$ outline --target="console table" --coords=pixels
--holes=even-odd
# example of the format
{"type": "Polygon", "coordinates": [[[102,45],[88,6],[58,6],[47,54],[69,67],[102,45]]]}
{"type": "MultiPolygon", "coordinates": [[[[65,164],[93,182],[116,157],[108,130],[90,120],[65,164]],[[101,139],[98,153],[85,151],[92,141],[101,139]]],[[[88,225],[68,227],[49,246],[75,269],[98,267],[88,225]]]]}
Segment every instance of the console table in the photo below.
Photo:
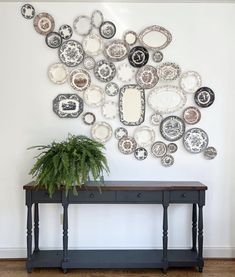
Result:
{"type": "Polygon", "coordinates": [[[205,204],[205,196],[206,186],[198,182],[178,182],[126,181],[107,181],[101,188],[101,193],[98,189],[95,183],[91,182],[83,188],[78,188],[78,195],[74,195],[70,190],[67,196],[64,190],[57,190],[51,199],[46,190],[36,188],[33,182],[24,186],[26,194],[27,216],[27,258],[26,267],[28,272],[32,272],[32,268],[53,267],[61,268],[65,273],[70,268],[161,268],[165,274],[169,267],[198,267],[199,272],[202,272],[204,264],[203,255],[203,207],[205,204]],[[68,206],[71,204],[93,204],[161,204],[163,207],[163,233],[162,238],[163,242],[162,249],[158,250],[68,250],[68,206]],[[63,207],[63,250],[39,250],[39,205],[44,203],[60,203],[63,207]],[[173,203],[186,204],[192,204],[192,248],[183,250],[181,249],[175,250],[168,249],[168,206],[173,203]],[[34,205],[34,249],[32,252],[32,207],[34,205]]]}

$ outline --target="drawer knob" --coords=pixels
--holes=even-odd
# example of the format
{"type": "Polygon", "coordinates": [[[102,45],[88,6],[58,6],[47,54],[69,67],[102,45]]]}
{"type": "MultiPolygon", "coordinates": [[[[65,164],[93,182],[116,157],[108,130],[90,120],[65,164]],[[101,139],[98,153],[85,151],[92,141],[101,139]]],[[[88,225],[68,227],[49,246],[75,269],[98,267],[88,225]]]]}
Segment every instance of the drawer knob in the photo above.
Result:
{"type": "Polygon", "coordinates": [[[139,198],[143,197],[142,196],[142,193],[138,193],[137,196],[139,198]]]}
{"type": "Polygon", "coordinates": [[[49,196],[49,193],[47,192],[44,193],[45,196],[49,196]]]}
{"type": "Polygon", "coordinates": [[[186,194],[184,193],[180,196],[182,196],[182,198],[186,198],[186,194]]]}
{"type": "Polygon", "coordinates": [[[89,197],[92,198],[94,198],[94,194],[92,193],[90,193],[89,197]]]}

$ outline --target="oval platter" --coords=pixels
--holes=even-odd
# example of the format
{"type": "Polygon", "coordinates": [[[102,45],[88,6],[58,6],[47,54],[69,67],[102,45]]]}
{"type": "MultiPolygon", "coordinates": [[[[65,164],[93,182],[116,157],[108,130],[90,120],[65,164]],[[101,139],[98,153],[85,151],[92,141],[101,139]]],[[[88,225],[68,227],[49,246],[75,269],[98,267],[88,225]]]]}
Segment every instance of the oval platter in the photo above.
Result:
{"type": "Polygon", "coordinates": [[[129,50],[129,48],[127,44],[126,44],[121,40],[113,40],[113,41],[107,44],[104,49],[104,55],[110,60],[116,62],[123,60],[127,57],[129,50]]]}
{"type": "Polygon", "coordinates": [[[166,63],[162,63],[157,69],[157,72],[159,79],[166,81],[172,81],[178,79],[180,77],[181,71],[180,67],[176,64],[171,62],[164,62],[166,63]]]}

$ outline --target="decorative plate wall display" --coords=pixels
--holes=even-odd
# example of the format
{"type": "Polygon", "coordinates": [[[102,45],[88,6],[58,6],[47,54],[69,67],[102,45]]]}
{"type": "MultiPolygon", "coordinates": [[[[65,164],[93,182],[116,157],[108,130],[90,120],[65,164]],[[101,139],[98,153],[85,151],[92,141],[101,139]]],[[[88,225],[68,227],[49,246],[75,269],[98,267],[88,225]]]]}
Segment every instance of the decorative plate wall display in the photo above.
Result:
{"type": "Polygon", "coordinates": [[[105,93],[110,96],[114,96],[118,94],[119,92],[119,87],[116,83],[112,82],[111,82],[107,84],[106,83],[105,89],[105,93]]]}
{"type": "Polygon", "coordinates": [[[160,114],[155,113],[152,115],[151,116],[150,120],[151,124],[152,124],[156,126],[159,126],[162,120],[163,120],[163,116],[160,114]]]}
{"type": "Polygon", "coordinates": [[[128,136],[128,132],[125,128],[121,127],[120,127],[116,129],[115,132],[115,138],[119,140],[123,137],[126,136],[128,136]]]}
{"type": "Polygon", "coordinates": [[[82,46],[78,41],[73,40],[69,40],[64,42],[63,42],[59,49],[59,57],[62,63],[66,64],[69,67],[74,67],[80,64],[83,60],[84,56],[84,52],[82,46]]]}
{"type": "Polygon", "coordinates": [[[62,38],[59,33],[55,32],[50,32],[50,33],[46,35],[46,39],[45,39],[47,46],[51,47],[49,48],[55,48],[53,49],[60,47],[62,43],[62,38]]]}
{"type": "Polygon", "coordinates": [[[27,19],[32,19],[35,15],[35,10],[33,6],[29,4],[24,4],[21,9],[21,13],[24,18],[27,19]]]}
{"type": "Polygon", "coordinates": [[[84,101],[88,106],[93,107],[98,107],[102,105],[104,101],[104,92],[102,88],[98,86],[92,85],[85,90],[83,94],[84,101]]]}
{"type": "Polygon", "coordinates": [[[107,101],[103,104],[102,109],[102,115],[107,119],[112,119],[116,118],[117,114],[118,114],[118,110],[117,105],[115,102],[111,101],[107,101]]]}
{"type": "Polygon", "coordinates": [[[154,142],[155,138],[155,133],[153,129],[147,126],[141,126],[136,129],[134,133],[134,137],[138,145],[144,147],[151,145],[154,142]]]}
{"type": "Polygon", "coordinates": [[[103,22],[104,20],[104,18],[102,12],[98,10],[95,10],[92,14],[91,19],[91,23],[94,28],[99,28],[103,22]]]}
{"type": "Polygon", "coordinates": [[[205,158],[210,160],[215,158],[217,155],[217,150],[213,147],[208,147],[208,149],[207,147],[203,153],[205,158]]]}
{"type": "Polygon", "coordinates": [[[150,89],[154,87],[157,83],[159,79],[157,73],[157,71],[153,66],[147,65],[139,69],[136,75],[136,80],[137,84],[141,86],[142,88],[146,89],[150,89]]]}
{"type": "Polygon", "coordinates": [[[132,31],[128,31],[124,34],[124,38],[123,38],[125,43],[129,45],[134,45],[137,41],[138,37],[136,33],[137,32],[132,31]]]}
{"type": "Polygon", "coordinates": [[[136,69],[132,67],[130,67],[129,63],[125,62],[117,66],[117,78],[120,82],[125,83],[131,83],[136,73],[136,69]]]}
{"type": "Polygon", "coordinates": [[[194,96],[195,102],[199,107],[206,108],[212,105],[215,99],[215,97],[214,93],[210,88],[206,87],[201,87],[196,91],[194,96]]]}
{"type": "Polygon", "coordinates": [[[179,80],[179,85],[185,93],[187,93],[191,94],[196,92],[201,86],[202,80],[201,82],[201,77],[197,72],[193,71],[187,71],[182,74],[179,80]]]}
{"type": "Polygon", "coordinates": [[[174,143],[169,143],[167,146],[167,151],[172,154],[173,153],[174,153],[178,150],[178,146],[174,143]]]}
{"type": "Polygon", "coordinates": [[[65,40],[67,40],[71,38],[73,34],[73,30],[72,30],[71,26],[70,26],[66,24],[62,25],[59,29],[59,33],[61,37],[65,40]]]}
{"type": "Polygon", "coordinates": [[[126,154],[132,154],[135,150],[137,148],[137,144],[134,138],[133,137],[125,136],[121,138],[118,143],[118,147],[121,153],[126,154]]]}
{"type": "Polygon", "coordinates": [[[100,34],[103,38],[107,39],[111,39],[116,33],[116,26],[111,22],[109,21],[105,21],[100,25],[99,30],[100,34]]]}
{"type": "Polygon", "coordinates": [[[95,123],[96,119],[95,115],[94,114],[90,112],[85,112],[87,113],[84,113],[82,118],[84,123],[87,125],[93,125],[95,123]]]}
{"type": "Polygon", "coordinates": [[[92,126],[91,133],[93,139],[101,143],[106,143],[112,136],[112,129],[111,125],[105,122],[97,122],[92,126]]]}
{"type": "Polygon", "coordinates": [[[95,34],[92,33],[85,37],[82,44],[83,46],[83,48],[86,54],[90,56],[96,56],[102,53],[103,49],[103,41],[99,35],[95,34]]]}
{"type": "Polygon", "coordinates": [[[150,91],[150,92],[147,99],[149,107],[159,114],[167,114],[175,112],[181,109],[185,106],[187,100],[186,96],[181,89],[175,86],[169,85],[167,86],[160,86],[150,91]]]}
{"type": "Polygon", "coordinates": [[[154,157],[159,158],[164,156],[167,152],[167,147],[165,143],[161,141],[158,141],[154,143],[151,148],[151,151],[154,157]]]}
{"type": "Polygon", "coordinates": [[[86,56],[83,61],[83,65],[85,69],[90,70],[94,69],[96,63],[95,62],[95,61],[92,57],[88,56],[86,56]]]}
{"type": "Polygon", "coordinates": [[[169,62],[167,62],[162,64],[157,68],[157,72],[159,79],[166,81],[170,81],[178,79],[180,77],[181,71],[180,67],[177,64],[169,62]]]}
{"type": "Polygon", "coordinates": [[[146,65],[149,59],[149,54],[146,48],[141,46],[136,46],[131,49],[128,56],[129,63],[134,67],[138,68],[143,66],[146,65]]]}
{"type": "Polygon", "coordinates": [[[146,159],[148,155],[148,153],[146,149],[142,147],[137,148],[134,152],[134,155],[137,160],[141,160],[141,161],[146,159]]]}
{"type": "Polygon", "coordinates": [[[153,53],[153,61],[157,63],[161,62],[163,59],[163,53],[161,51],[157,51],[153,53]]]}
{"type": "Polygon", "coordinates": [[[194,128],[190,129],[184,134],[183,141],[184,146],[186,150],[192,153],[196,153],[195,154],[199,153],[203,151],[207,148],[209,140],[207,133],[203,130],[199,128],[194,128]]]}
{"type": "Polygon", "coordinates": [[[91,81],[89,73],[85,70],[81,69],[76,69],[72,71],[71,70],[70,77],[70,84],[72,88],[78,91],[83,91],[87,89],[90,85],[91,81]]]}
{"type": "Polygon", "coordinates": [[[37,32],[42,35],[46,35],[54,30],[55,26],[55,23],[53,18],[50,14],[43,12],[44,13],[37,14],[34,19],[34,27],[37,32]]]}
{"type": "Polygon", "coordinates": [[[85,36],[89,34],[92,28],[91,23],[91,21],[89,17],[84,15],[76,17],[73,23],[73,27],[76,34],[83,36],[85,36]]]}
{"type": "Polygon", "coordinates": [[[115,40],[107,44],[106,45],[104,49],[104,55],[105,55],[107,59],[117,62],[123,60],[127,57],[129,50],[129,48],[127,44],[126,44],[121,40],[115,40]]]}
{"type": "Polygon", "coordinates": [[[191,125],[195,124],[199,122],[201,118],[201,113],[199,109],[195,107],[191,106],[189,107],[188,107],[184,110],[183,114],[183,118],[184,120],[187,124],[191,124],[191,125]]]}
{"type": "Polygon", "coordinates": [[[62,84],[66,82],[68,77],[69,72],[67,68],[64,64],[60,63],[55,63],[57,64],[53,64],[49,67],[48,72],[49,79],[54,83],[57,84],[62,84]]]}
{"type": "Polygon", "coordinates": [[[97,79],[102,82],[109,82],[115,77],[116,73],[116,69],[115,65],[111,62],[106,60],[101,60],[97,62],[95,67],[94,70],[94,74],[97,79]]]}
{"type": "Polygon", "coordinates": [[[161,164],[165,167],[169,167],[173,165],[174,163],[174,159],[172,155],[167,154],[166,156],[165,154],[165,156],[161,158],[161,164]]]}
{"type": "Polygon", "coordinates": [[[59,94],[53,101],[53,110],[59,117],[64,118],[75,118],[79,116],[83,111],[83,101],[81,97],[80,97],[76,94],[59,94]]]}
{"type": "Polygon", "coordinates": [[[183,136],[185,132],[185,124],[183,120],[177,116],[169,116],[162,120],[161,124],[160,125],[160,132],[163,138],[168,141],[176,141],[183,137],[183,136]]]}

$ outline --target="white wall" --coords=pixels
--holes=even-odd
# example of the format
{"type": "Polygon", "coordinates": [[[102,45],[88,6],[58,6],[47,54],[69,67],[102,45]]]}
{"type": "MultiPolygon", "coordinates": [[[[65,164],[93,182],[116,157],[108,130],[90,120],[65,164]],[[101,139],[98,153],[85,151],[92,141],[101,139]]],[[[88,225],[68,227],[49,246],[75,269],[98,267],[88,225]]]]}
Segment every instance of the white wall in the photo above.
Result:
{"type": "MultiPolygon", "coordinates": [[[[213,106],[202,111],[202,119],[199,125],[209,133],[210,143],[218,149],[218,157],[212,161],[205,160],[202,156],[187,153],[179,141],[179,150],[175,156],[175,165],[170,168],[163,168],[158,160],[150,157],[141,163],[133,157],[121,155],[117,148],[117,142],[114,138],[107,143],[107,156],[112,174],[105,179],[114,180],[197,180],[207,185],[209,189],[206,196],[204,244],[206,256],[235,257],[235,205],[233,201],[235,192],[233,181],[235,177],[233,136],[235,135],[233,116],[235,96],[234,90],[235,42],[234,30],[235,22],[235,4],[173,4],[77,3],[34,3],[37,12],[46,11],[54,16],[57,27],[64,23],[72,24],[75,15],[90,14],[95,9],[100,9],[107,19],[114,21],[117,27],[117,37],[121,37],[122,33],[129,28],[140,32],[144,27],[154,24],[162,25],[172,32],[173,41],[169,47],[164,50],[165,60],[179,63],[183,70],[196,70],[202,75],[204,85],[211,87],[216,92],[216,100],[213,106]]],[[[26,211],[22,186],[31,180],[28,172],[32,165],[35,152],[26,150],[27,147],[38,144],[46,144],[55,139],[60,140],[66,137],[68,133],[79,134],[89,134],[89,128],[82,123],[81,118],[71,120],[60,119],[52,112],[52,100],[57,94],[73,92],[68,85],[58,86],[54,85],[48,80],[46,72],[49,64],[57,61],[57,51],[48,48],[44,42],[44,38],[35,32],[31,21],[24,20],[20,13],[20,3],[0,3],[0,95],[1,149],[0,154],[0,257],[24,257],[26,246],[26,211]]],[[[138,206],[134,205],[109,206],[101,205],[85,205],[69,207],[70,239],[70,247],[93,248],[153,248],[161,246],[161,217],[162,209],[153,205],[138,206]]],[[[191,211],[182,205],[170,207],[169,232],[169,243],[171,247],[186,247],[190,245],[191,224],[190,219],[191,211]]],[[[44,205],[40,208],[41,218],[41,247],[62,247],[60,218],[61,206],[44,205]]],[[[115,129],[118,125],[118,120],[112,123],[115,129]]],[[[133,128],[129,128],[129,132],[133,133],[133,128]]]]}

